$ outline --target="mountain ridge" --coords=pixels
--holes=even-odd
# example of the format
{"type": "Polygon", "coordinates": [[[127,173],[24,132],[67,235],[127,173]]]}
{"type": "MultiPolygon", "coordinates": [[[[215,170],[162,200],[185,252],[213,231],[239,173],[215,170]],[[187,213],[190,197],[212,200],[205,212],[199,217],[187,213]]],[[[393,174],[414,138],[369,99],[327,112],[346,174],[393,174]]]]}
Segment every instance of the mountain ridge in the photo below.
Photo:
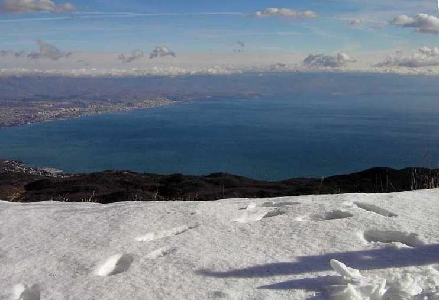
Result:
{"type": "Polygon", "coordinates": [[[232,174],[219,172],[201,176],[191,175],[185,175],[178,173],[167,175],[110,170],[95,173],[69,174],[54,172],[45,168],[31,168],[17,161],[0,160],[0,199],[13,202],[36,202],[49,200],[67,202],[95,202],[104,204],[127,201],[210,201],[228,198],[259,198],[324,194],[357,193],[378,193],[397,192],[429,188],[435,188],[439,186],[439,169],[435,169],[412,167],[399,170],[385,167],[377,167],[358,172],[319,178],[294,178],[278,181],[265,181],[252,179],[232,174]]]}

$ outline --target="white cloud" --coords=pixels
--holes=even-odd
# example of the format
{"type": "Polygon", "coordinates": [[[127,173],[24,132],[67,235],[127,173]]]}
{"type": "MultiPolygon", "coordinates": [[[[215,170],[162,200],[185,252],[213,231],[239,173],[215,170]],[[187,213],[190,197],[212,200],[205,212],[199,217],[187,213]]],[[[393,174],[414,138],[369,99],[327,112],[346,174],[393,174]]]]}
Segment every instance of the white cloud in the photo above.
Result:
{"type": "Polygon", "coordinates": [[[405,27],[414,28],[415,32],[431,34],[439,34],[439,18],[431,15],[425,14],[418,14],[413,17],[410,17],[406,15],[399,15],[392,20],[390,24],[397,26],[405,27]]]}
{"type": "Polygon", "coordinates": [[[293,9],[285,8],[268,8],[261,11],[257,11],[254,15],[257,17],[279,16],[285,17],[296,18],[314,18],[318,16],[314,11],[306,10],[308,11],[298,11],[293,9]]]}
{"type": "Polygon", "coordinates": [[[404,67],[413,68],[428,67],[439,66],[439,47],[428,47],[424,46],[414,53],[407,55],[400,52],[396,52],[395,55],[387,57],[384,61],[379,63],[374,66],[378,67],[404,67]]]}
{"type": "Polygon", "coordinates": [[[426,46],[419,48],[418,50],[420,53],[428,57],[439,57],[439,49],[438,47],[434,47],[430,48],[426,46]]]}
{"type": "MultiPolygon", "coordinates": [[[[239,55],[235,53],[212,53],[180,54],[176,57],[166,57],[149,59],[149,54],[144,50],[144,58],[140,58],[130,63],[123,63],[117,58],[120,52],[93,52],[85,51],[75,52],[67,58],[69,54],[64,52],[65,57],[56,59],[59,55],[56,51],[53,59],[44,58],[42,54],[36,55],[37,59],[28,58],[29,52],[0,51],[0,76],[31,75],[40,75],[44,74],[72,76],[137,76],[213,74],[229,74],[247,72],[290,72],[294,71],[351,72],[373,72],[385,73],[435,75],[439,74],[439,48],[432,48],[424,47],[415,53],[407,52],[397,54],[391,50],[355,53],[353,49],[329,55],[320,54],[310,55],[304,55],[300,53],[286,53],[275,47],[260,47],[252,45],[251,49],[270,50],[262,52],[249,52],[239,55]],[[303,60],[307,56],[307,65],[303,60]]],[[[133,53],[128,51],[124,53],[126,59],[133,53]]],[[[54,52],[41,51],[46,54],[54,52]]]]}
{"type": "Polygon", "coordinates": [[[38,51],[34,51],[28,54],[24,50],[13,52],[15,51],[10,51],[0,50],[0,57],[13,56],[16,58],[26,57],[30,59],[40,59],[44,58],[53,60],[57,60],[61,58],[67,58],[73,53],[69,52],[64,52],[52,45],[37,39],[38,51]]]}
{"type": "Polygon", "coordinates": [[[164,57],[169,56],[176,57],[176,56],[175,52],[172,51],[167,48],[168,47],[162,46],[158,46],[150,53],[149,57],[150,59],[164,57]]]}
{"type": "Polygon", "coordinates": [[[303,60],[303,64],[308,67],[317,68],[325,67],[334,68],[346,66],[348,63],[352,63],[357,61],[345,53],[341,52],[334,56],[321,54],[311,54],[306,58],[303,60]]]}
{"type": "Polygon", "coordinates": [[[37,44],[38,42],[39,51],[37,52],[31,52],[28,56],[28,58],[32,59],[49,58],[47,59],[57,60],[60,58],[67,57],[71,55],[71,53],[66,53],[60,50],[56,47],[50,44],[44,42],[38,39],[37,44]]]}
{"type": "Polygon", "coordinates": [[[135,60],[143,58],[145,56],[143,51],[139,50],[134,50],[129,53],[126,54],[124,53],[119,54],[118,59],[122,61],[124,63],[129,63],[135,60]]]}
{"type": "Polygon", "coordinates": [[[49,0],[6,0],[0,4],[0,12],[9,13],[18,13],[35,12],[39,12],[43,11],[48,12],[66,12],[75,10],[75,6],[70,3],[65,3],[57,5],[53,1],[49,0]]]}

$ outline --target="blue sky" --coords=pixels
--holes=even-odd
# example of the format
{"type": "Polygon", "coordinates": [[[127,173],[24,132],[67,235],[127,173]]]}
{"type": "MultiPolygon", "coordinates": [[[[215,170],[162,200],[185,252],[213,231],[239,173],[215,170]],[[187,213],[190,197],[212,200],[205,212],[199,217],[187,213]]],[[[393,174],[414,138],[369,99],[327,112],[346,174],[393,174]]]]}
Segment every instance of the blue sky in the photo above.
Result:
{"type": "MultiPolygon", "coordinates": [[[[188,1],[174,0],[71,0],[70,3],[76,7],[76,11],[60,12],[17,12],[3,11],[0,15],[0,50],[36,50],[36,40],[40,39],[52,44],[65,51],[129,51],[133,49],[140,49],[148,51],[158,45],[164,45],[179,53],[203,52],[228,53],[238,50],[255,53],[278,52],[331,53],[343,50],[348,52],[373,51],[406,48],[416,48],[423,45],[439,46],[438,35],[415,32],[412,28],[404,28],[387,24],[400,13],[413,16],[419,12],[437,16],[437,2],[420,0],[390,0],[386,1],[370,0],[306,0],[274,1],[262,0],[242,1],[232,0],[212,1],[192,0],[188,1]],[[287,16],[274,15],[258,18],[253,15],[269,7],[286,8],[300,12],[309,10],[316,13],[316,18],[299,18],[287,16]],[[354,20],[361,20],[360,24],[355,26],[348,24],[354,20]],[[240,46],[237,41],[244,41],[245,47],[240,46]]],[[[55,1],[55,5],[63,5],[64,1],[55,1]]],[[[25,0],[6,0],[10,2],[25,0]]]]}

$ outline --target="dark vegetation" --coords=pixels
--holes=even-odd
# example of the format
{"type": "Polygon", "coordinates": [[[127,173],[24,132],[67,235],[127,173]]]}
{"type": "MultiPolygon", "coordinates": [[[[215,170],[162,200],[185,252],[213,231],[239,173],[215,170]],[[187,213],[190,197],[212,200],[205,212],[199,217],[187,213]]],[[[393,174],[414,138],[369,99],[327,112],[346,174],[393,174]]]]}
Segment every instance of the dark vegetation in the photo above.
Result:
{"type": "Polygon", "coordinates": [[[0,170],[0,199],[17,202],[34,202],[51,200],[70,202],[87,202],[110,203],[124,201],[171,201],[175,200],[192,201],[208,201],[226,198],[243,198],[289,196],[298,195],[351,193],[362,192],[372,193],[381,192],[395,192],[429,188],[435,188],[439,186],[439,169],[415,168],[409,168],[398,170],[387,168],[373,168],[361,172],[324,178],[298,178],[274,182],[260,181],[224,173],[216,173],[205,176],[189,176],[180,174],[160,175],[122,171],[109,171],[87,174],[80,174],[64,176],[55,176],[36,174],[29,174],[23,171],[0,170]]]}

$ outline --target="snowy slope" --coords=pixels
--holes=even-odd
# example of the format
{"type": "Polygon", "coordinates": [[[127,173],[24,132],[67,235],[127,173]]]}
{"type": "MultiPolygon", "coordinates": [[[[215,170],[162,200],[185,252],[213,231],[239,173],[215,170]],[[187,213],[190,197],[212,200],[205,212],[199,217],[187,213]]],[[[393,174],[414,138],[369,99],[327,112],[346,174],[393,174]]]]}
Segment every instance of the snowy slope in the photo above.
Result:
{"type": "Polygon", "coordinates": [[[319,196],[290,197],[273,199],[231,199],[214,202],[129,202],[106,205],[87,203],[58,203],[52,202],[25,204],[0,202],[0,299],[46,300],[77,299],[131,300],[136,299],[418,299],[439,299],[439,190],[420,191],[390,194],[350,194],[319,196]]]}

